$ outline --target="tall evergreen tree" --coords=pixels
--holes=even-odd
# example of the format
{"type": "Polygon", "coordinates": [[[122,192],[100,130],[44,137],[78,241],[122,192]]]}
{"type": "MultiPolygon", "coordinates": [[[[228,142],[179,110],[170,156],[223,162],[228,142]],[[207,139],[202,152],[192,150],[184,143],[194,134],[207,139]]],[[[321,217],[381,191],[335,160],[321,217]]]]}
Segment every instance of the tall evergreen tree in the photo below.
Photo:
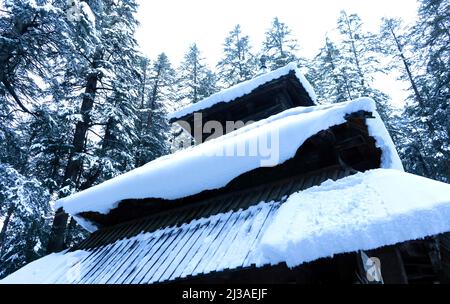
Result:
{"type": "Polygon", "coordinates": [[[184,59],[178,69],[178,75],[177,84],[179,96],[178,97],[183,105],[190,103],[195,103],[217,91],[217,86],[216,84],[217,80],[214,74],[206,65],[196,44],[194,42],[189,48],[184,57],[184,59]]]}
{"type": "Polygon", "coordinates": [[[347,67],[339,49],[334,42],[327,37],[324,46],[320,49],[319,53],[309,65],[308,68],[308,77],[311,81],[314,87],[319,100],[325,103],[333,103],[340,102],[352,99],[356,93],[351,89],[349,82],[350,77],[346,73],[347,67]]]}
{"type": "Polygon", "coordinates": [[[366,32],[362,29],[363,24],[359,16],[355,14],[348,15],[345,11],[342,11],[338,20],[338,30],[342,38],[339,49],[343,59],[342,67],[342,74],[345,75],[345,87],[351,97],[354,98],[364,96],[373,98],[377,104],[378,110],[382,118],[387,125],[388,129],[391,129],[390,123],[391,109],[388,95],[373,87],[374,76],[376,72],[384,72],[380,67],[379,58],[377,54],[378,37],[372,33],[366,32]]]}
{"type": "Polygon", "coordinates": [[[450,34],[448,22],[450,17],[448,1],[438,0],[420,0],[419,17],[410,34],[406,35],[397,34],[399,25],[396,21],[386,20],[383,29],[386,37],[390,38],[391,43],[397,48],[398,54],[395,58],[403,63],[403,77],[410,82],[411,92],[404,114],[409,118],[409,129],[405,130],[406,135],[414,134],[411,146],[418,147],[414,151],[420,154],[427,166],[423,165],[417,166],[412,159],[407,158],[406,166],[412,171],[429,177],[449,182],[450,178],[450,145],[449,141],[450,125],[449,99],[450,95],[448,83],[450,82],[449,62],[450,54],[450,34]],[[405,47],[411,50],[410,54],[415,55],[408,58],[405,54],[405,47]]]}
{"type": "Polygon", "coordinates": [[[251,48],[248,36],[242,35],[241,29],[240,25],[236,25],[232,31],[230,31],[229,36],[225,38],[223,53],[224,55],[217,65],[219,79],[225,87],[229,87],[238,83],[252,78],[257,70],[256,58],[251,52],[251,48]]]}
{"type": "MultiPolygon", "coordinates": [[[[407,43],[408,39],[400,20],[383,18],[380,33],[381,42],[380,49],[383,55],[391,58],[389,64],[386,68],[390,71],[395,70],[400,72],[400,80],[404,81],[408,83],[410,93],[408,98],[408,102],[424,104],[424,97],[420,91],[417,79],[417,69],[414,65],[414,58],[412,54],[411,45],[407,43]]],[[[424,135],[419,126],[420,122],[411,115],[404,115],[400,117],[395,117],[398,123],[400,135],[397,143],[397,147],[406,169],[411,172],[430,177],[432,176],[432,170],[429,164],[430,161],[426,145],[427,140],[424,135]]]]}
{"type": "MultiPolygon", "coordinates": [[[[135,0],[127,0],[110,5],[104,1],[82,2],[82,13],[79,19],[72,22],[73,43],[77,52],[68,55],[64,78],[64,82],[59,86],[65,86],[63,90],[69,92],[63,97],[72,99],[77,106],[79,117],[74,127],[73,137],[64,172],[61,196],[69,194],[77,189],[84,189],[102,180],[118,174],[131,168],[133,154],[127,146],[133,139],[133,102],[137,97],[137,91],[133,85],[136,73],[134,67],[137,61],[136,42],[133,35],[137,22],[134,16],[137,6],[135,0]],[[98,127],[102,129],[101,135],[98,131],[98,127]],[[97,148],[99,139],[102,144],[97,148]]],[[[48,246],[49,251],[59,250],[65,246],[66,230],[68,215],[58,209],[53,223],[51,241],[48,246]]]]}
{"type": "Polygon", "coordinates": [[[1,89],[4,93],[5,100],[12,109],[16,109],[30,114],[33,101],[39,100],[43,94],[42,89],[37,81],[39,78],[44,80],[48,78],[51,65],[57,60],[58,52],[62,50],[61,45],[67,44],[67,37],[63,34],[67,32],[67,22],[65,22],[64,4],[60,1],[48,1],[44,0],[39,2],[22,0],[14,1],[7,1],[2,1],[3,8],[0,17],[0,83],[1,89]]]}
{"type": "Polygon", "coordinates": [[[139,111],[140,110],[138,129],[139,135],[139,139],[136,150],[136,158],[135,160],[136,166],[140,166],[160,156],[167,154],[169,151],[168,143],[170,130],[166,116],[168,111],[171,111],[174,107],[173,102],[176,97],[175,93],[176,75],[166,54],[161,53],[151,67],[146,59],[141,62],[141,72],[140,83],[141,91],[139,111]]]}
{"type": "Polygon", "coordinates": [[[450,110],[449,106],[450,94],[450,26],[449,22],[450,18],[450,4],[444,0],[420,0],[418,24],[416,24],[413,35],[418,43],[415,44],[415,52],[423,51],[422,63],[425,68],[426,74],[420,77],[420,84],[423,94],[427,97],[427,102],[411,107],[408,109],[421,118],[429,135],[429,139],[430,149],[435,151],[433,154],[435,160],[432,165],[434,172],[435,178],[446,181],[450,181],[450,142],[449,138],[450,130],[450,110]]]}
{"type": "Polygon", "coordinates": [[[54,78],[54,71],[61,62],[63,53],[72,51],[70,39],[67,35],[69,28],[66,18],[66,1],[22,1],[2,1],[2,10],[0,16],[0,169],[2,178],[0,184],[0,218],[3,222],[0,261],[0,277],[43,254],[49,233],[50,201],[50,188],[54,186],[53,179],[56,174],[43,172],[49,168],[51,164],[44,165],[43,158],[51,159],[51,151],[57,146],[61,146],[61,142],[46,141],[38,137],[45,132],[48,139],[56,134],[45,128],[52,119],[49,114],[50,110],[45,104],[50,96],[46,90],[47,86],[54,78]]]}
{"type": "Polygon", "coordinates": [[[262,50],[263,55],[265,55],[267,60],[267,67],[271,70],[281,67],[291,62],[296,62],[301,65],[303,62],[297,55],[299,47],[296,39],[292,37],[292,32],[286,24],[280,21],[276,16],[272,22],[271,28],[265,33],[265,39],[263,43],[262,50]]]}

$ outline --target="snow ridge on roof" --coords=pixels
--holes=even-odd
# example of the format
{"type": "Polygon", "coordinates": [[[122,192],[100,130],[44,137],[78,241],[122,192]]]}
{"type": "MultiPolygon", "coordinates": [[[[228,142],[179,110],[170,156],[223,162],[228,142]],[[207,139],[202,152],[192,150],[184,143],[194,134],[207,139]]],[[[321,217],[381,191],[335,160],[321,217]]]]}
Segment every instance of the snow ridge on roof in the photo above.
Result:
{"type": "MultiPolygon", "coordinates": [[[[106,214],[112,209],[116,208],[119,202],[126,199],[158,198],[171,200],[197,194],[203,191],[222,188],[239,175],[260,167],[279,165],[293,157],[298,149],[307,139],[321,131],[346,122],[346,115],[362,110],[374,113],[375,119],[367,119],[369,133],[375,140],[377,145],[382,151],[382,167],[403,170],[402,165],[392,141],[383,123],[376,112],[374,100],[367,98],[361,98],[350,102],[324,106],[302,107],[291,109],[255,123],[205,143],[156,160],[136,169],[98,185],[59,200],[56,204],[57,208],[63,207],[65,211],[72,215],[90,211],[106,214]],[[269,156],[263,151],[258,151],[257,155],[227,155],[225,151],[236,151],[241,147],[248,147],[254,143],[256,139],[262,142],[276,138],[277,144],[269,156]]],[[[79,224],[91,231],[96,229],[80,219],[79,224]]]]}
{"type": "Polygon", "coordinates": [[[418,239],[450,231],[450,185],[426,178],[396,170],[382,169],[375,169],[344,178],[335,182],[330,180],[320,185],[291,195],[278,211],[261,240],[260,248],[266,260],[272,264],[286,262],[289,267],[294,267],[307,262],[341,253],[375,249],[380,247],[418,239]]]}
{"type": "Polygon", "coordinates": [[[192,113],[197,112],[210,107],[218,103],[223,102],[227,103],[252,92],[253,90],[266,83],[279,78],[288,74],[292,71],[294,71],[296,76],[309,95],[311,99],[315,102],[317,99],[315,92],[311,85],[297,67],[296,63],[290,63],[283,67],[262,75],[255,78],[238,84],[214,94],[205,99],[172,113],[168,114],[168,119],[177,119],[192,113]]]}

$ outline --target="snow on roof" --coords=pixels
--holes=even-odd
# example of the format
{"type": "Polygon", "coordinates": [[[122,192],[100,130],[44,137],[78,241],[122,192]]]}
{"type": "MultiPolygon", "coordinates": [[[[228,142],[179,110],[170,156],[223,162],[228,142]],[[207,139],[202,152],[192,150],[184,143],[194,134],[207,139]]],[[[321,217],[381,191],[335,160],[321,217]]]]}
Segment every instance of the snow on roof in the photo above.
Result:
{"type": "Polygon", "coordinates": [[[414,240],[450,231],[450,185],[440,182],[396,170],[382,169],[375,169],[344,178],[335,182],[328,181],[320,185],[292,195],[288,199],[286,203],[281,206],[259,244],[264,256],[272,265],[284,260],[290,268],[303,263],[341,253],[373,249],[410,240],[414,240]]]}
{"type": "MultiPolygon", "coordinates": [[[[366,120],[369,132],[382,152],[382,167],[404,170],[392,141],[376,110],[374,101],[369,98],[361,98],[353,101],[332,105],[294,108],[257,122],[200,145],[160,158],[141,167],[88,189],[59,200],[55,207],[63,207],[65,211],[72,215],[90,211],[106,214],[112,209],[116,208],[119,202],[126,199],[158,198],[170,200],[177,199],[197,194],[203,191],[222,188],[235,178],[256,168],[279,165],[295,156],[297,150],[307,139],[321,131],[346,122],[345,115],[363,110],[374,113],[375,118],[366,120]]],[[[77,217],[79,224],[91,231],[96,229],[77,217]]]]}
{"type": "Polygon", "coordinates": [[[238,84],[214,94],[207,98],[168,115],[168,119],[177,119],[192,113],[197,112],[210,107],[218,103],[223,102],[227,103],[250,93],[261,85],[289,74],[289,72],[294,71],[296,76],[312,100],[316,101],[317,97],[311,85],[297,67],[296,63],[291,63],[283,67],[241,83],[238,84]]]}
{"type": "Polygon", "coordinates": [[[261,232],[269,222],[279,204],[272,202],[258,204],[247,209],[213,215],[207,218],[198,219],[179,226],[162,228],[152,232],[142,233],[136,236],[120,240],[92,250],[77,250],[72,252],[52,254],[28,265],[9,276],[0,283],[31,283],[66,284],[77,283],[90,284],[94,283],[105,284],[143,284],[173,280],[189,276],[203,274],[241,267],[249,267],[260,260],[259,252],[254,250],[261,236],[261,232]],[[97,256],[105,256],[109,258],[98,259],[97,256]]]}
{"type": "Polygon", "coordinates": [[[174,279],[182,277],[241,267],[272,265],[285,261],[289,267],[341,253],[374,249],[384,246],[417,239],[450,231],[450,185],[391,169],[374,169],[335,181],[329,180],[318,186],[289,195],[285,203],[275,202],[262,202],[245,210],[223,213],[192,221],[180,226],[162,228],[153,232],[145,233],[90,250],[65,251],[47,256],[31,263],[4,279],[0,283],[149,283],[174,279]],[[98,261],[97,256],[110,257],[98,261]]]}
{"type": "Polygon", "coordinates": [[[52,284],[56,283],[59,276],[64,275],[67,283],[76,277],[77,270],[74,270],[79,261],[90,254],[86,251],[81,251],[69,252],[65,251],[50,254],[44,257],[30,263],[16,271],[0,281],[0,284],[52,284]]]}

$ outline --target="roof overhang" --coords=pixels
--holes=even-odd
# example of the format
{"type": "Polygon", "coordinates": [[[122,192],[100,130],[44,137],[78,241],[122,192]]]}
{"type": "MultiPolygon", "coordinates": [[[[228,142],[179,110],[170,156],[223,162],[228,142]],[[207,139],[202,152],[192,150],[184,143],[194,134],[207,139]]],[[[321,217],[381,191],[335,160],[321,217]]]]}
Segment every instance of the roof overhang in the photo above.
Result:
{"type": "Polygon", "coordinates": [[[277,89],[286,89],[296,103],[292,106],[310,106],[315,104],[316,96],[314,91],[311,85],[301,73],[295,64],[291,63],[286,66],[243,82],[214,94],[196,103],[189,105],[182,109],[168,115],[169,121],[172,123],[180,120],[187,121],[193,120],[194,113],[201,113],[213,117],[227,109],[237,109],[251,107],[254,102],[255,98],[248,98],[251,96],[261,97],[261,95],[277,89]]]}
{"type": "MultiPolygon", "coordinates": [[[[87,218],[94,222],[101,223],[93,217],[87,217],[87,214],[98,214],[97,218],[105,218],[114,213],[113,210],[128,204],[139,211],[139,204],[145,201],[159,202],[159,205],[170,205],[174,202],[183,202],[186,198],[195,197],[204,193],[214,193],[225,187],[239,177],[259,169],[266,170],[281,165],[294,158],[301,147],[310,142],[320,142],[321,136],[315,137],[319,133],[327,134],[327,130],[333,127],[345,124],[347,129],[354,130],[366,126],[367,134],[372,140],[372,147],[381,150],[380,167],[402,169],[401,163],[391,139],[376,111],[374,102],[370,99],[364,98],[350,102],[332,105],[294,108],[260,121],[218,138],[199,145],[156,160],[136,169],[98,185],[58,201],[57,207],[63,207],[65,211],[74,216],[81,225],[89,230],[96,230],[95,226],[90,225],[87,218]],[[255,139],[264,139],[277,138],[277,146],[272,155],[266,155],[260,151],[255,155],[230,156],[224,152],[229,150],[236,151],[237,148],[251,146],[255,139]],[[359,118],[362,124],[349,123],[348,114],[369,113],[375,118],[359,118]]],[[[358,145],[357,139],[353,139],[347,144],[358,145]]]]}

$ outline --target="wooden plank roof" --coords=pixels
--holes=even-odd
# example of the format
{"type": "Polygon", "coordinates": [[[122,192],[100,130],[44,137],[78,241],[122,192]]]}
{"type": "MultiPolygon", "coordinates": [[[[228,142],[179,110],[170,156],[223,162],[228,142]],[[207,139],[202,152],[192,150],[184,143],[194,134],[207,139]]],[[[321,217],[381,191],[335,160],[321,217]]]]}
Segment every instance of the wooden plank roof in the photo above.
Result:
{"type": "Polygon", "coordinates": [[[258,250],[255,250],[263,231],[270,222],[273,215],[289,194],[317,185],[328,179],[339,179],[352,173],[338,166],[334,166],[322,170],[302,175],[283,181],[228,195],[180,210],[158,214],[142,219],[132,221],[97,231],[71,251],[79,251],[84,253],[82,259],[76,263],[79,273],[71,281],[67,282],[67,273],[61,273],[54,283],[151,283],[170,281],[224,270],[251,267],[262,267],[258,250]]]}

